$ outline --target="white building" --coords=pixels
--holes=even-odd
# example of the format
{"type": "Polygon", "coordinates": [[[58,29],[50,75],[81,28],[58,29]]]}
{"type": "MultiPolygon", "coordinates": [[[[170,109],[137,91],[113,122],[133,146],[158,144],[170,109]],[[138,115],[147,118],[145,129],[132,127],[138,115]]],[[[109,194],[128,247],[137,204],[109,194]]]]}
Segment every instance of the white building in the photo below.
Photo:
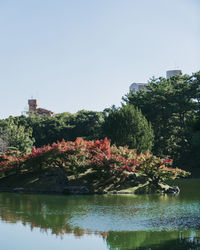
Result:
{"type": "Polygon", "coordinates": [[[169,78],[174,76],[177,75],[181,75],[182,73],[182,71],[180,70],[169,70],[167,71],[166,72],[166,78],[169,79],[169,78]]]}
{"type": "Polygon", "coordinates": [[[145,88],[146,90],[147,83],[132,83],[129,88],[130,92],[133,91],[136,93],[141,89],[145,88]]]}

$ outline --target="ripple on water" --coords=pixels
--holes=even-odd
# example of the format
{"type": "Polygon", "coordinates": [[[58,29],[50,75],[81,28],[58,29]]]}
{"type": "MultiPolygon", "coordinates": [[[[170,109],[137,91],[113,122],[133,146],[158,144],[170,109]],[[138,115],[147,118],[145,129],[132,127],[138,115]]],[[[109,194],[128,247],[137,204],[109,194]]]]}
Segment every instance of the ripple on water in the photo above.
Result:
{"type": "Polygon", "coordinates": [[[117,206],[113,208],[113,206],[105,206],[91,205],[86,208],[81,206],[73,212],[72,216],[69,222],[72,226],[77,226],[81,228],[86,228],[90,230],[111,231],[121,231],[154,230],[152,231],[187,229],[191,228],[196,229],[200,229],[200,203],[196,202],[190,203],[178,202],[176,203],[161,204],[158,202],[136,203],[128,206],[124,205],[117,206]]]}

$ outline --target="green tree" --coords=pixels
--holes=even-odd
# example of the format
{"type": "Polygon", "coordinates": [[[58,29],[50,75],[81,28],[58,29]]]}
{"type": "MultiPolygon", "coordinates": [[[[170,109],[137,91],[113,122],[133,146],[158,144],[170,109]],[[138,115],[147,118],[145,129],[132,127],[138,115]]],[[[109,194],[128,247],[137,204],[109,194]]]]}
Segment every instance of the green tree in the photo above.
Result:
{"type": "Polygon", "coordinates": [[[196,116],[198,117],[196,119],[189,122],[188,123],[189,130],[190,136],[190,140],[188,143],[189,150],[183,155],[182,156],[183,167],[185,165],[189,171],[192,171],[196,176],[196,173],[199,177],[200,173],[200,117],[196,116]]]}
{"type": "Polygon", "coordinates": [[[3,134],[3,132],[0,136],[0,152],[5,152],[8,148],[9,147],[8,142],[7,142],[2,138],[4,137],[3,134]]]}
{"type": "Polygon", "coordinates": [[[32,137],[32,129],[30,128],[27,129],[23,126],[19,125],[19,126],[15,124],[12,118],[9,118],[0,124],[0,137],[2,142],[7,145],[5,149],[4,147],[4,151],[9,149],[10,148],[14,148],[22,152],[26,152],[30,151],[33,145],[34,141],[34,140],[32,137]]]}
{"type": "MultiPolygon", "coordinates": [[[[105,113],[101,112],[82,110],[74,114],[71,114],[67,112],[61,113],[56,115],[52,117],[44,116],[32,115],[28,117],[22,116],[16,117],[12,117],[13,123],[18,126],[23,126],[27,130],[31,128],[33,132],[32,134],[35,141],[35,146],[40,147],[43,145],[52,144],[53,142],[60,141],[64,139],[67,141],[74,141],[78,137],[82,137],[87,140],[98,139],[102,138],[102,130],[101,128],[104,121],[104,114],[105,113]]],[[[0,122],[0,127],[4,122],[2,119],[0,122]]],[[[6,121],[10,120],[9,117],[6,121]]]]}
{"type": "Polygon", "coordinates": [[[136,108],[132,105],[124,105],[118,109],[114,107],[107,111],[107,115],[104,122],[103,127],[104,134],[110,139],[112,143],[116,144],[118,146],[123,146],[127,145],[131,148],[136,148],[138,152],[149,150],[151,150],[153,143],[153,137],[154,139],[153,132],[151,126],[138,108],[136,108]]]}
{"type": "Polygon", "coordinates": [[[74,115],[66,112],[63,113],[59,114],[57,114],[52,117],[44,116],[32,115],[28,117],[23,116],[15,117],[13,119],[15,124],[19,126],[23,126],[27,129],[31,128],[33,132],[32,134],[34,139],[35,139],[35,145],[36,147],[40,147],[43,145],[51,144],[59,140],[60,142],[63,138],[66,140],[72,140],[72,130],[74,126],[72,123],[73,123],[73,119],[74,115]]]}
{"type": "Polygon", "coordinates": [[[57,141],[61,141],[62,139],[74,141],[78,137],[82,137],[85,139],[99,139],[101,136],[101,125],[104,120],[102,112],[99,112],[82,110],[74,114],[66,113],[68,112],[58,114],[52,117],[42,116],[43,117],[36,116],[28,117],[26,122],[28,127],[29,125],[33,130],[33,136],[35,139],[35,144],[38,148],[43,145],[51,144],[57,141]]]}
{"type": "Polygon", "coordinates": [[[153,151],[156,155],[163,156],[169,155],[169,156],[179,160],[185,152],[187,152],[191,135],[188,130],[187,121],[194,119],[195,116],[198,109],[197,96],[197,92],[198,86],[195,75],[190,76],[186,75],[178,75],[180,76],[175,76],[168,79],[163,78],[153,79],[149,82],[147,90],[142,90],[137,93],[132,92],[123,99],[128,103],[132,104],[141,109],[142,112],[149,122],[150,121],[154,130],[155,138],[153,151]]]}
{"type": "Polygon", "coordinates": [[[84,139],[91,140],[98,139],[102,138],[102,125],[104,121],[104,115],[102,112],[90,111],[84,110],[80,110],[82,111],[78,111],[75,115],[73,123],[74,127],[73,132],[74,138],[73,138],[75,141],[76,137],[83,137],[84,139]]]}

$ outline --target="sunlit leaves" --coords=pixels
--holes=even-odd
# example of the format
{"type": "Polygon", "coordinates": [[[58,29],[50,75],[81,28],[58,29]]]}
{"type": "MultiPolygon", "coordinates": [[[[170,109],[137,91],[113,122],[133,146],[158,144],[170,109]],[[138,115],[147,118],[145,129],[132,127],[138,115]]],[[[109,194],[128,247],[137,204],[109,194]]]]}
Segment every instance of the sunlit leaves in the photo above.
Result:
{"type": "Polygon", "coordinates": [[[161,159],[147,152],[138,154],[137,153],[136,149],[130,149],[127,147],[116,147],[115,145],[111,146],[110,141],[106,138],[102,140],[95,140],[87,141],[81,138],[77,138],[74,142],[62,140],[61,142],[54,143],[51,145],[44,146],[40,148],[32,148],[32,152],[29,154],[21,154],[20,152],[16,151],[7,152],[0,155],[0,171],[9,174],[9,170],[15,171],[40,171],[43,169],[54,168],[59,167],[66,171],[66,173],[70,173],[77,177],[81,174],[89,170],[94,174],[95,178],[108,178],[112,176],[114,181],[121,179],[125,180],[132,173],[143,176],[150,182],[158,182],[179,177],[188,175],[188,173],[179,169],[171,168],[172,159],[161,159]]]}

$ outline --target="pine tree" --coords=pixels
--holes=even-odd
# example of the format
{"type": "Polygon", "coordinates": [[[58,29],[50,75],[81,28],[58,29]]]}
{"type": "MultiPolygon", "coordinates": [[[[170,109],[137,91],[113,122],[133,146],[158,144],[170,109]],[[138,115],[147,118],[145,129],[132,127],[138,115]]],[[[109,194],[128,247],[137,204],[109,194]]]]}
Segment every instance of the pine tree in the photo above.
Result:
{"type": "Polygon", "coordinates": [[[103,125],[103,130],[106,136],[110,139],[112,143],[116,144],[118,146],[123,146],[127,145],[131,148],[135,148],[139,152],[148,150],[151,150],[153,143],[153,137],[154,139],[153,132],[151,126],[138,108],[136,108],[132,105],[122,105],[120,109],[115,108],[110,109],[103,125]]]}

